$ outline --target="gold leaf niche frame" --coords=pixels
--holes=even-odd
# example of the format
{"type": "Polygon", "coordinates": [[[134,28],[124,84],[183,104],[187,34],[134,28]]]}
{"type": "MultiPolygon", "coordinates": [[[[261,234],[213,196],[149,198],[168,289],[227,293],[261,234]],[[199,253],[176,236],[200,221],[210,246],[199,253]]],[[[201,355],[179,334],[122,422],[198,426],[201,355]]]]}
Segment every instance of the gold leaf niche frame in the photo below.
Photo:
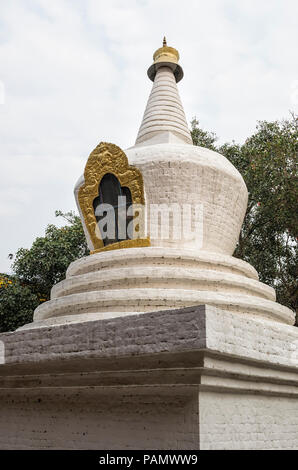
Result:
{"type": "MultiPolygon", "coordinates": [[[[132,199],[132,204],[145,205],[143,177],[139,169],[129,165],[126,154],[116,144],[101,142],[91,153],[86,164],[84,172],[84,183],[80,188],[78,194],[78,199],[84,220],[87,229],[94,248],[91,254],[114,249],[150,246],[150,238],[137,238],[124,240],[105,246],[101,238],[97,237],[98,228],[93,206],[93,201],[98,195],[98,191],[101,180],[105,174],[111,173],[117,177],[121,185],[129,188],[132,199]]],[[[143,210],[143,217],[145,216],[143,210]]]]}

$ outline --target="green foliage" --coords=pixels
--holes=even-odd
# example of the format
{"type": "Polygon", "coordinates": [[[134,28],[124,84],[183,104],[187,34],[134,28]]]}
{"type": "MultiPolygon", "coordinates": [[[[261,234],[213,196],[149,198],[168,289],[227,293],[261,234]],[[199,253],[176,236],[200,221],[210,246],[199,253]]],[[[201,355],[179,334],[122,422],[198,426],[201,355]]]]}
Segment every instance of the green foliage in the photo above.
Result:
{"type": "Polygon", "coordinates": [[[216,150],[216,147],[215,142],[217,141],[217,137],[215,133],[207,131],[205,131],[199,127],[199,121],[194,117],[191,122],[191,133],[194,146],[195,145],[208,148],[212,150],[216,150]]]}
{"type": "Polygon", "coordinates": [[[257,269],[261,281],[270,285],[276,289],[278,301],[297,312],[297,229],[298,225],[297,216],[298,212],[297,201],[297,161],[298,139],[298,125],[297,116],[291,115],[290,119],[281,121],[269,122],[259,122],[255,133],[245,141],[243,145],[228,143],[216,148],[214,144],[216,138],[214,134],[198,129],[198,121],[192,120],[192,133],[195,137],[194,142],[197,143],[198,136],[207,134],[206,147],[216,150],[226,156],[239,171],[242,175],[249,191],[249,197],[248,206],[238,244],[234,255],[249,262],[257,269]]]}
{"type": "Polygon", "coordinates": [[[64,214],[60,211],[56,211],[56,216],[63,217],[69,224],[60,228],[53,225],[48,225],[46,229],[44,237],[38,237],[33,243],[30,249],[21,248],[17,251],[14,262],[12,266],[14,276],[10,278],[11,283],[0,283],[0,331],[5,331],[8,329],[14,329],[27,322],[31,321],[34,310],[38,304],[50,298],[50,291],[53,285],[65,278],[66,270],[71,262],[89,253],[81,223],[80,218],[71,212],[64,214]]]}
{"type": "Polygon", "coordinates": [[[10,282],[4,283],[1,285],[0,292],[0,332],[3,332],[15,329],[23,325],[32,321],[33,311],[40,303],[39,295],[33,293],[29,286],[22,285],[17,279],[10,278],[10,282]]]}
{"type": "Polygon", "coordinates": [[[15,260],[12,266],[14,272],[20,280],[30,285],[33,290],[41,293],[45,298],[49,298],[51,287],[58,282],[64,279],[66,270],[70,263],[76,259],[88,254],[87,246],[79,217],[71,213],[64,214],[58,211],[55,216],[62,216],[71,224],[59,228],[54,225],[48,225],[46,229],[44,237],[38,237],[33,243],[31,249],[26,249],[22,248],[17,251],[15,260]]]}

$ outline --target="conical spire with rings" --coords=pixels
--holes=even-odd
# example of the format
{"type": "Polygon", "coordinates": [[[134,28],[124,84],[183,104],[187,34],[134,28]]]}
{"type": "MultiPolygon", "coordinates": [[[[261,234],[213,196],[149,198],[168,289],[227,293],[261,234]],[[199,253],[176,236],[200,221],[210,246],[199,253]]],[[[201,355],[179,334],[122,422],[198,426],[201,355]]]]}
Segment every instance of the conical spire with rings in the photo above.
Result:
{"type": "Polygon", "coordinates": [[[136,141],[136,145],[145,143],[155,137],[154,142],[157,136],[161,137],[171,133],[177,138],[185,143],[192,144],[192,140],[179,94],[177,84],[183,77],[183,72],[182,67],[178,64],[179,58],[179,54],[177,50],[171,47],[167,46],[166,38],[164,37],[163,42],[163,46],[156,51],[153,56],[154,62],[148,69],[148,76],[154,83],[150,94],[136,141]]]}

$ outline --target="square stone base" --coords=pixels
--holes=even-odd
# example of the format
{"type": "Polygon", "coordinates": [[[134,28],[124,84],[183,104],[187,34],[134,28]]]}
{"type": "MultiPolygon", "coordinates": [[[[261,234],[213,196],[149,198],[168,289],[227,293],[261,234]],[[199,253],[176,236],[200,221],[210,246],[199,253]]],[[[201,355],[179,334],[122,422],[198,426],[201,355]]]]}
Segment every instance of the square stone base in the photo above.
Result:
{"type": "Polygon", "coordinates": [[[4,351],[4,363],[0,365],[0,449],[298,449],[298,329],[277,323],[248,319],[236,314],[228,314],[208,305],[177,310],[156,312],[117,318],[6,333],[0,335],[4,351]]]}

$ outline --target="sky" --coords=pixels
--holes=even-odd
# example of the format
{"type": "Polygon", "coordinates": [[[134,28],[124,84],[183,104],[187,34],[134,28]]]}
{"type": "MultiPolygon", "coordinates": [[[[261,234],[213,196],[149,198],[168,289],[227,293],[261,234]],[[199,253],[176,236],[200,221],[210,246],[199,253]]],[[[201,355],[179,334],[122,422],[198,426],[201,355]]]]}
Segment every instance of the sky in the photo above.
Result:
{"type": "Polygon", "coordinates": [[[88,156],[100,141],[112,142],[124,149],[134,144],[152,84],[145,73],[151,64],[153,52],[162,45],[162,38],[166,34],[168,44],[179,50],[184,79],[179,83],[179,91],[188,121],[195,115],[204,129],[216,132],[220,143],[234,140],[240,143],[254,131],[258,120],[274,120],[289,117],[289,111],[298,111],[297,29],[298,2],[293,0],[124,0],[0,0],[0,272],[9,272],[11,263],[7,256],[21,247],[29,248],[37,236],[42,236],[48,223],[60,224],[54,214],[56,210],[68,211],[76,209],[72,188],[83,171],[88,156]]]}

